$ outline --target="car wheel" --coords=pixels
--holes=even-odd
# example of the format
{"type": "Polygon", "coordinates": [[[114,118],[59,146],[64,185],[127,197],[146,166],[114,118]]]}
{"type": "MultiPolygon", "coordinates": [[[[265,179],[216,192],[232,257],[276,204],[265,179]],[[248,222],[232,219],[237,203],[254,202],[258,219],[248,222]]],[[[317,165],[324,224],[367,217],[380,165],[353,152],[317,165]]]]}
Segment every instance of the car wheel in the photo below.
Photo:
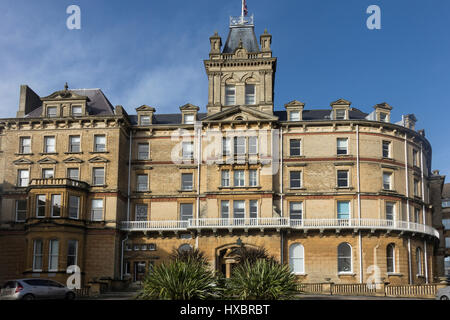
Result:
{"type": "Polygon", "coordinates": [[[449,297],[444,295],[442,296],[441,296],[440,300],[449,300],[449,297]]]}
{"type": "Polygon", "coordinates": [[[72,292],[68,292],[65,297],[66,300],[74,300],[75,298],[75,294],[72,292]]]}
{"type": "Polygon", "coordinates": [[[35,299],[34,295],[30,294],[26,294],[22,299],[25,300],[31,301],[29,300],[35,300],[35,299]]]}

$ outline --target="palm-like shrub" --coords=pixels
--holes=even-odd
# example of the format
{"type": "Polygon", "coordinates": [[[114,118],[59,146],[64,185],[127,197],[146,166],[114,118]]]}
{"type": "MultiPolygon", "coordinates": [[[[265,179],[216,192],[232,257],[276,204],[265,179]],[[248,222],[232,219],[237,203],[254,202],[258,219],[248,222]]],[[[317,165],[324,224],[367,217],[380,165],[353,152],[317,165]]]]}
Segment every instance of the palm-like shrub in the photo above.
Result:
{"type": "Polygon", "coordinates": [[[280,264],[273,260],[258,259],[253,263],[247,261],[235,267],[232,273],[231,279],[228,280],[227,287],[227,292],[230,298],[236,298],[244,300],[271,300],[290,299],[296,292],[296,278],[291,272],[289,266],[280,264]]]}
{"type": "Polygon", "coordinates": [[[266,260],[274,260],[274,258],[270,256],[265,248],[259,247],[258,248],[246,247],[243,246],[237,249],[236,248],[236,253],[239,257],[239,264],[243,264],[246,262],[250,262],[248,263],[252,264],[261,259],[266,260]]]}
{"type": "Polygon", "coordinates": [[[174,248],[170,256],[170,260],[175,261],[193,262],[197,262],[205,266],[209,265],[208,264],[208,261],[203,252],[197,249],[186,250],[182,250],[176,249],[174,248]]]}
{"type": "Polygon", "coordinates": [[[188,258],[188,261],[177,260],[173,261],[168,264],[163,264],[156,266],[150,274],[146,278],[143,283],[143,288],[138,298],[140,299],[153,300],[195,300],[212,299],[218,297],[218,288],[213,273],[203,264],[188,258]]]}

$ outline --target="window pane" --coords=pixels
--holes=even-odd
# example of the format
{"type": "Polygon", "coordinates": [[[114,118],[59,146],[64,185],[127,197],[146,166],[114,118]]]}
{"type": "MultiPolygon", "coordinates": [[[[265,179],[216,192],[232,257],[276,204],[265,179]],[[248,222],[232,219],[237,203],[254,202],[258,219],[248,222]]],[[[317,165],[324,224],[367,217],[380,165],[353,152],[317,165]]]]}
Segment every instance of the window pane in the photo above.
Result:
{"type": "Polygon", "coordinates": [[[69,168],[67,172],[68,172],[68,178],[74,180],[79,180],[79,169],[77,168],[69,168]]]}
{"type": "Polygon", "coordinates": [[[235,86],[231,86],[227,85],[225,88],[225,105],[229,106],[237,104],[235,102],[235,86]]]}
{"type": "Polygon", "coordinates": [[[245,104],[248,105],[253,105],[256,103],[256,99],[255,86],[254,84],[247,84],[245,87],[245,104]]]}
{"type": "Polygon", "coordinates": [[[55,137],[45,137],[44,140],[44,152],[47,153],[52,153],[56,152],[55,145],[55,137]]]}
{"type": "Polygon", "coordinates": [[[234,153],[237,155],[245,155],[246,153],[246,141],[245,137],[235,137],[234,140],[234,153]]]}
{"type": "Polygon", "coordinates": [[[250,170],[249,173],[249,185],[253,187],[257,186],[258,184],[258,171],[256,170],[250,170]]]}
{"type": "Polygon", "coordinates": [[[27,170],[19,170],[18,173],[18,178],[19,176],[18,182],[18,186],[20,187],[24,187],[28,186],[29,182],[29,171],[27,170]]]}
{"type": "Polygon", "coordinates": [[[137,178],[137,191],[141,192],[146,191],[148,191],[148,175],[138,175],[137,178]]]}
{"type": "Polygon", "coordinates": [[[54,177],[54,170],[52,169],[43,169],[42,174],[42,178],[47,179],[55,178],[54,177]]]}
{"type": "Polygon", "coordinates": [[[24,221],[26,220],[27,208],[27,200],[17,200],[16,203],[16,221],[24,221]]]}
{"type": "Polygon", "coordinates": [[[223,150],[222,148],[223,155],[231,155],[231,138],[223,138],[223,150]]]}
{"type": "Polygon", "coordinates": [[[39,195],[37,196],[36,211],[37,211],[36,214],[37,217],[45,217],[46,198],[46,196],[44,195],[39,195]]]}
{"type": "Polygon", "coordinates": [[[394,245],[391,244],[387,246],[387,253],[386,251],[387,257],[387,272],[395,272],[395,249],[394,245]]]}
{"type": "Polygon", "coordinates": [[[289,258],[290,262],[291,272],[298,274],[300,274],[304,273],[304,247],[300,244],[293,244],[289,249],[289,258]]]}
{"type": "Polygon", "coordinates": [[[56,117],[57,112],[57,108],[55,107],[48,107],[47,110],[47,117],[56,117]]]}
{"type": "Polygon", "coordinates": [[[234,186],[237,187],[241,187],[245,186],[245,171],[243,170],[238,170],[234,171],[234,186]]]}
{"type": "Polygon", "coordinates": [[[385,158],[390,158],[390,142],[383,141],[382,151],[384,159],[385,158]]]}
{"type": "Polygon", "coordinates": [[[72,115],[75,116],[81,116],[82,114],[82,107],[80,106],[73,106],[72,109],[72,115]]]}
{"type": "Polygon", "coordinates": [[[31,153],[31,138],[26,137],[22,137],[21,139],[20,137],[20,153],[25,153],[23,154],[31,153]]]}
{"type": "Polygon", "coordinates": [[[80,136],[71,136],[69,139],[70,144],[69,148],[69,152],[75,152],[73,153],[79,152],[81,151],[80,142],[81,141],[80,136]]]}
{"type": "Polygon", "coordinates": [[[51,213],[52,217],[60,217],[61,215],[61,195],[53,195],[51,196],[52,204],[52,209],[51,213]]]}
{"type": "Polygon", "coordinates": [[[221,201],[221,218],[224,219],[228,219],[229,217],[229,201],[221,201]]]}
{"type": "Polygon", "coordinates": [[[392,174],[390,173],[383,173],[383,188],[386,190],[391,190],[391,178],[392,174]]]}
{"type": "Polygon", "coordinates": [[[347,187],[349,186],[348,181],[348,171],[340,170],[337,172],[338,180],[338,187],[347,187]]]}
{"type": "Polygon", "coordinates": [[[43,254],[43,244],[41,240],[36,240],[34,241],[33,262],[33,270],[42,270],[43,260],[42,262],[43,254]]]}
{"type": "Polygon", "coordinates": [[[222,186],[225,187],[229,187],[230,185],[230,171],[228,170],[223,170],[222,173],[222,186]]]}
{"type": "Polygon", "coordinates": [[[80,201],[80,197],[74,196],[70,196],[69,199],[69,218],[76,219],[78,219],[79,215],[79,209],[80,201]]]}
{"type": "Polygon", "coordinates": [[[301,144],[301,140],[290,140],[290,155],[293,156],[300,156],[301,154],[301,148],[300,150],[301,144]]]}
{"type": "Polygon", "coordinates": [[[301,172],[299,171],[291,171],[290,174],[290,188],[301,188],[301,172]]]}
{"type": "Polygon", "coordinates": [[[103,200],[101,199],[93,199],[92,202],[92,220],[97,221],[101,221],[103,218],[103,200]]]}
{"type": "Polygon", "coordinates": [[[291,111],[290,114],[290,119],[288,120],[293,121],[300,121],[300,112],[298,111],[291,111]]]}
{"type": "Polygon", "coordinates": [[[49,271],[57,271],[58,269],[58,263],[59,245],[59,241],[57,240],[51,240],[49,246],[49,251],[50,249],[49,256],[49,271]]]}
{"type": "Polygon", "coordinates": [[[352,271],[351,260],[352,262],[351,253],[351,249],[350,245],[346,243],[343,243],[338,246],[338,272],[350,272],[352,271]]]}
{"type": "Polygon", "coordinates": [[[148,160],[149,158],[149,144],[139,144],[138,147],[138,160],[148,160]]]}
{"type": "Polygon", "coordinates": [[[249,207],[250,205],[250,218],[257,218],[258,216],[258,201],[256,200],[250,200],[249,207]]]}
{"type": "Polygon", "coordinates": [[[348,201],[338,201],[337,205],[338,213],[338,219],[349,219],[350,217],[350,202],[348,201]]]}
{"type": "Polygon", "coordinates": [[[238,200],[240,201],[234,201],[233,204],[233,210],[234,218],[237,219],[241,219],[245,218],[245,201],[244,201],[238,200]]]}
{"type": "Polygon", "coordinates": [[[135,216],[136,221],[147,221],[148,219],[148,206],[144,204],[137,204],[136,207],[136,218],[135,216]]]}
{"type": "Polygon", "coordinates": [[[345,114],[346,114],[345,110],[336,110],[336,120],[344,120],[345,118],[345,114]]]}
{"type": "Polygon", "coordinates": [[[77,257],[78,241],[76,240],[69,240],[68,243],[67,262],[67,267],[74,265],[77,265],[77,257]]]}
{"type": "Polygon", "coordinates": [[[194,115],[185,115],[184,118],[184,123],[187,124],[194,124],[194,115]]]}
{"type": "Polygon", "coordinates": [[[341,138],[337,139],[337,154],[340,155],[347,155],[348,153],[348,139],[346,138],[341,138]]]}
{"type": "Polygon", "coordinates": [[[258,145],[257,147],[258,141],[257,137],[249,137],[249,154],[257,154],[258,150],[258,145]]]}
{"type": "Polygon", "coordinates": [[[180,204],[180,208],[181,220],[184,221],[188,221],[189,219],[193,219],[193,204],[180,204]]]}
{"type": "Polygon", "coordinates": [[[387,202],[386,205],[386,219],[389,220],[394,220],[394,212],[395,204],[393,203],[387,202]]]}
{"type": "Polygon", "coordinates": [[[104,168],[94,168],[93,171],[93,176],[94,174],[93,184],[96,185],[103,185],[105,184],[104,175],[104,168]]]}
{"type": "Polygon", "coordinates": [[[140,125],[148,125],[152,124],[149,122],[151,122],[150,120],[150,116],[140,116],[140,125]]]}
{"type": "Polygon", "coordinates": [[[302,218],[303,202],[290,202],[290,217],[292,219],[299,220],[303,219],[302,218]]]}
{"type": "Polygon", "coordinates": [[[193,157],[193,143],[191,142],[183,142],[182,147],[182,154],[183,158],[188,159],[192,159],[193,157]]]}
{"type": "Polygon", "coordinates": [[[93,139],[95,140],[94,151],[97,152],[105,152],[106,150],[106,136],[102,135],[98,135],[93,139]]]}
{"type": "Polygon", "coordinates": [[[192,190],[193,188],[193,174],[189,173],[187,174],[182,174],[182,190],[192,190]]]}

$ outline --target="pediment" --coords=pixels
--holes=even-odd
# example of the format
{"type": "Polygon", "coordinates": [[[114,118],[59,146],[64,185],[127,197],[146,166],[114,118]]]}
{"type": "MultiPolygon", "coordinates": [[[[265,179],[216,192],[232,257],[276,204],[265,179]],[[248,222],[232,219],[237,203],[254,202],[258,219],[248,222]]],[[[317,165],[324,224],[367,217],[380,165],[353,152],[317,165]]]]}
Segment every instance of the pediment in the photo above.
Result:
{"type": "Polygon", "coordinates": [[[37,162],[37,163],[42,164],[54,164],[58,163],[57,161],[51,158],[47,157],[42,159],[38,161],[37,162]]]}
{"type": "Polygon", "coordinates": [[[100,156],[96,156],[96,157],[90,159],[89,162],[92,163],[105,163],[109,162],[109,160],[105,158],[100,156]]]}
{"type": "Polygon", "coordinates": [[[76,157],[70,157],[68,158],[62,161],[65,163],[83,163],[84,161],[76,157]]]}
{"type": "Polygon", "coordinates": [[[215,114],[213,114],[202,120],[203,122],[212,121],[222,121],[226,122],[233,121],[277,121],[279,118],[270,114],[259,111],[250,107],[242,106],[236,106],[215,114]]]}
{"type": "Polygon", "coordinates": [[[144,111],[150,111],[154,112],[156,111],[155,108],[151,107],[147,105],[143,105],[137,108],[136,109],[137,112],[144,111]]]}
{"type": "Polygon", "coordinates": [[[305,105],[304,103],[296,100],[294,100],[286,104],[285,105],[286,108],[292,107],[290,108],[297,107],[304,107],[305,105]]]}
{"type": "Polygon", "coordinates": [[[187,104],[186,104],[180,107],[180,110],[183,111],[198,111],[199,109],[199,107],[191,104],[189,103],[187,104]]]}
{"type": "Polygon", "coordinates": [[[336,105],[349,106],[353,103],[349,101],[344,99],[338,99],[338,100],[331,103],[330,105],[332,106],[336,105]]]}
{"type": "Polygon", "coordinates": [[[46,97],[41,98],[42,101],[46,101],[63,100],[88,100],[90,99],[86,96],[79,95],[75,93],[70,90],[60,90],[62,91],[57,91],[46,97]]]}
{"type": "Polygon", "coordinates": [[[13,160],[13,164],[18,165],[24,165],[33,164],[34,162],[28,159],[23,158],[19,158],[21,159],[18,159],[14,161],[13,160]]]}

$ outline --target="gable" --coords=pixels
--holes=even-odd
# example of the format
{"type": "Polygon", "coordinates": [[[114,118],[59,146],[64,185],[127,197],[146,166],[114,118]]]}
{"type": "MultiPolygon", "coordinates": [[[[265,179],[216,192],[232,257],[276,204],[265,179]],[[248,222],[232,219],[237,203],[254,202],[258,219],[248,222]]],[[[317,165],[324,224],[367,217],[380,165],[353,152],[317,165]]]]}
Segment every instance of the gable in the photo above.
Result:
{"type": "Polygon", "coordinates": [[[99,156],[92,158],[88,161],[91,163],[104,163],[109,162],[109,160],[103,157],[99,156]]]}
{"type": "Polygon", "coordinates": [[[42,164],[54,164],[58,163],[57,161],[51,158],[47,157],[42,159],[38,161],[37,162],[37,163],[42,164]]]}
{"type": "Polygon", "coordinates": [[[277,121],[279,117],[266,113],[262,112],[253,108],[244,106],[238,106],[232,107],[227,109],[223,111],[209,116],[203,119],[203,122],[214,121],[222,121],[226,122],[231,121],[277,121]]]}
{"type": "Polygon", "coordinates": [[[33,164],[34,162],[30,160],[23,158],[19,159],[18,159],[14,161],[13,160],[13,164],[18,165],[22,165],[33,164]]]}
{"type": "Polygon", "coordinates": [[[78,158],[74,157],[70,157],[62,161],[65,163],[83,163],[84,161],[78,158]]]}

